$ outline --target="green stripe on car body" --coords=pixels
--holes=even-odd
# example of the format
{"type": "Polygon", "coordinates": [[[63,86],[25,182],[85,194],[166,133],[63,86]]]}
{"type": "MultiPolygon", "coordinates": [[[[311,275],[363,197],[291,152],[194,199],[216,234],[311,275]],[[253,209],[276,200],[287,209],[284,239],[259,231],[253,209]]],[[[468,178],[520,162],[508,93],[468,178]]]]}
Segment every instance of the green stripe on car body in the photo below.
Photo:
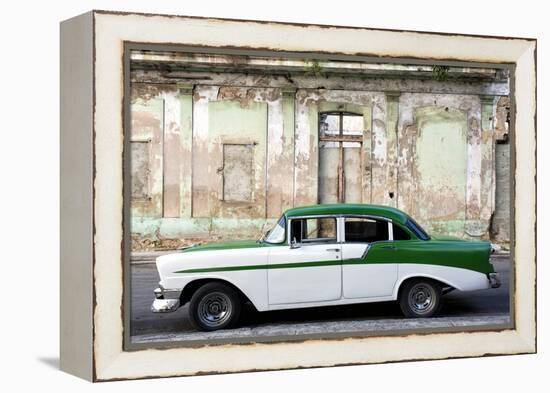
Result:
{"type": "Polygon", "coordinates": [[[356,264],[365,263],[360,259],[350,259],[345,261],[337,260],[318,261],[306,262],[295,262],[275,264],[269,265],[265,264],[259,265],[252,265],[230,266],[223,267],[201,268],[181,270],[173,273],[195,273],[218,272],[249,270],[272,269],[302,268],[333,266],[345,264],[356,264]]]}
{"type": "MultiPolygon", "coordinates": [[[[381,262],[367,262],[360,258],[353,258],[355,259],[342,260],[317,261],[307,262],[293,262],[268,265],[269,264],[253,265],[227,266],[204,268],[195,268],[176,271],[173,273],[199,273],[222,272],[256,270],[266,269],[264,270],[280,269],[299,268],[324,267],[330,266],[370,264],[369,265],[379,264],[396,263],[387,261],[381,262]]],[[[436,264],[440,266],[459,268],[475,271],[486,274],[493,272],[493,270],[489,271],[486,269],[476,269],[460,266],[454,266],[450,264],[436,264]]],[[[415,262],[400,262],[403,264],[429,264],[431,263],[415,262]]]]}
{"type": "MultiPolygon", "coordinates": [[[[196,268],[177,271],[176,273],[196,273],[267,269],[298,268],[338,265],[394,263],[435,265],[466,269],[486,274],[493,273],[494,269],[489,260],[491,250],[490,243],[481,241],[447,240],[433,239],[426,241],[412,239],[399,241],[382,241],[371,243],[366,258],[358,258],[341,261],[339,260],[308,262],[291,262],[274,265],[224,266],[207,268],[196,268]]],[[[193,247],[182,252],[224,250],[244,248],[284,246],[289,247],[285,244],[276,244],[257,243],[253,241],[242,241],[238,242],[217,244],[209,244],[193,247]]]]}

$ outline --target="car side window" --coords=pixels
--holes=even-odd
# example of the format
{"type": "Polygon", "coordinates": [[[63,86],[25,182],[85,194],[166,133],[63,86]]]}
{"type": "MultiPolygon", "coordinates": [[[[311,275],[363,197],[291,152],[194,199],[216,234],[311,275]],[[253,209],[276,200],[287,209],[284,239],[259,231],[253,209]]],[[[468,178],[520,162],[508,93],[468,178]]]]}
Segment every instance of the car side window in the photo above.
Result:
{"type": "Polygon", "coordinates": [[[291,240],[297,243],[330,242],[335,242],[337,237],[336,222],[336,218],[327,217],[325,218],[313,218],[295,219],[291,221],[291,240]]]}
{"type": "Polygon", "coordinates": [[[388,222],[383,220],[379,220],[368,218],[345,217],[345,241],[349,243],[369,243],[377,241],[389,240],[388,226],[388,222]]]}
{"type": "Polygon", "coordinates": [[[411,238],[409,234],[403,229],[398,225],[394,224],[392,224],[393,226],[393,240],[410,240],[411,238]]]}

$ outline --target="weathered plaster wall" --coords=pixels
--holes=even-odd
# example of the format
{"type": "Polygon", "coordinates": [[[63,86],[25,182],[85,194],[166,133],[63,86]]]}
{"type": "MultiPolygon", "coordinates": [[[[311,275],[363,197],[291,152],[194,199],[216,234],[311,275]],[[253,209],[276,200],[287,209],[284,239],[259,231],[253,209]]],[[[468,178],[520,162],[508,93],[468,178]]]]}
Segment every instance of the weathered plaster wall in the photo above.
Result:
{"type": "MultiPolygon", "coordinates": [[[[398,207],[409,212],[429,230],[438,233],[448,233],[462,236],[481,237],[487,232],[490,215],[482,211],[481,196],[491,192],[490,188],[481,189],[482,171],[482,147],[492,140],[481,138],[481,99],[476,95],[422,94],[403,93],[400,98],[398,133],[400,141],[398,207]]],[[[484,172],[492,169],[484,167],[484,172]]]]}
{"type": "Polygon", "coordinates": [[[347,198],[364,202],[395,206],[408,212],[431,232],[471,238],[488,238],[491,233],[498,234],[498,240],[506,241],[508,236],[504,193],[508,193],[504,179],[508,157],[503,147],[495,151],[495,142],[503,139],[506,102],[495,98],[494,93],[505,94],[502,84],[424,81],[395,79],[365,79],[359,78],[264,75],[229,73],[195,73],[196,82],[169,79],[164,74],[153,71],[134,71],[132,75],[132,126],[133,166],[132,233],[136,241],[176,239],[186,242],[197,239],[256,237],[286,209],[293,206],[317,203],[324,198],[319,192],[319,171],[330,171],[331,167],[319,153],[319,113],[330,111],[352,112],[362,116],[364,125],[362,141],[355,150],[348,149],[345,159],[346,171],[357,170],[350,182],[347,198]]]}
{"type": "Polygon", "coordinates": [[[496,191],[495,210],[492,219],[492,223],[491,230],[492,238],[498,241],[506,243],[510,241],[510,152],[509,145],[503,144],[497,144],[495,154],[496,178],[496,191]]]}
{"type": "Polygon", "coordinates": [[[491,237],[497,241],[507,244],[510,240],[510,204],[511,196],[510,150],[510,146],[508,142],[510,101],[508,97],[500,97],[496,102],[494,108],[494,139],[498,142],[495,147],[493,164],[495,180],[493,187],[494,205],[494,211],[491,223],[491,237]]]}

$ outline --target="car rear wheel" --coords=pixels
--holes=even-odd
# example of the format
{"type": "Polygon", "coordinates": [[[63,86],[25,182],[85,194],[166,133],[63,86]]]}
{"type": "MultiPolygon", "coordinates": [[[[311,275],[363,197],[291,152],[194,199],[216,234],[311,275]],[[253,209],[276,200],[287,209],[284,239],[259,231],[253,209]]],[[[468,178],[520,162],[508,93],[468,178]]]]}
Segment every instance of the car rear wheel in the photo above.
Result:
{"type": "Polygon", "coordinates": [[[439,313],[442,305],[442,291],[440,285],[435,281],[427,279],[413,279],[406,282],[403,286],[400,292],[399,301],[400,307],[404,315],[411,318],[420,318],[431,317],[439,313]]]}
{"type": "Polygon", "coordinates": [[[239,317],[241,308],[241,302],[238,293],[232,288],[225,284],[217,282],[211,282],[200,287],[192,296],[189,305],[190,320],[196,328],[207,331],[212,331],[231,327],[236,323],[239,317]]]}

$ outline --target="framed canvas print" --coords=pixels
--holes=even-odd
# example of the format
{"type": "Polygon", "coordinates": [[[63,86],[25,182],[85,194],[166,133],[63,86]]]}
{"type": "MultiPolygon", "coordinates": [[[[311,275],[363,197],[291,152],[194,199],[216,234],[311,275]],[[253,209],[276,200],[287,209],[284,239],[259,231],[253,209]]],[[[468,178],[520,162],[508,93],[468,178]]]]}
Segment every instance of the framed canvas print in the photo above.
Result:
{"type": "Polygon", "coordinates": [[[536,164],[536,40],[348,27],[93,11],[61,23],[61,369],[93,381],[97,381],[481,356],[536,352],[536,164]]]}

